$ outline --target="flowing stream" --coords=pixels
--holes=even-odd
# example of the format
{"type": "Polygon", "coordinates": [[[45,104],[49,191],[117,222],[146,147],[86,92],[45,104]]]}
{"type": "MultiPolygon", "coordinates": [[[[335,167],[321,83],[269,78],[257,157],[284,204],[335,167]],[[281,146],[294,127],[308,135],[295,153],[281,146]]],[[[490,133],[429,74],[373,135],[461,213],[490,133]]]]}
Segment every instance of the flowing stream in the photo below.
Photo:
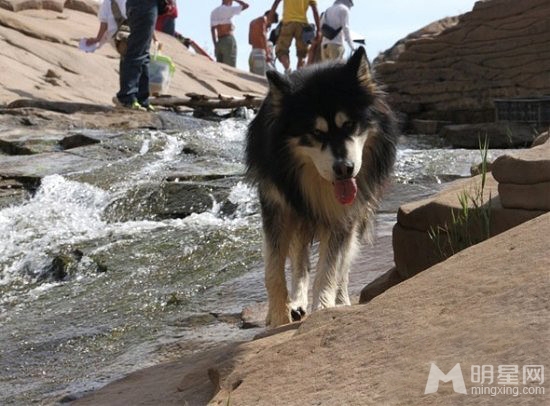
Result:
{"type": "MultiPolygon", "coordinates": [[[[102,144],[119,155],[104,164],[67,174],[46,176],[33,196],[21,204],[0,209],[0,404],[44,404],[99,387],[132,371],[181,355],[209,348],[223,342],[250,339],[259,329],[244,330],[239,327],[239,313],[245,307],[265,301],[262,275],[260,218],[255,193],[242,179],[242,151],[247,119],[229,119],[216,124],[186,117],[182,122],[182,131],[136,131],[124,134],[109,134],[102,144]]],[[[469,167],[480,160],[479,151],[446,149],[428,137],[411,137],[400,142],[394,183],[377,218],[378,235],[389,241],[397,207],[402,203],[424,197],[439,189],[444,182],[469,175],[469,167]]],[[[352,294],[391,266],[391,253],[386,253],[377,273],[360,278],[353,286],[352,294]]],[[[88,148],[86,154],[98,153],[97,149],[88,148]]],[[[490,151],[493,158],[502,151],[490,151]]]]}

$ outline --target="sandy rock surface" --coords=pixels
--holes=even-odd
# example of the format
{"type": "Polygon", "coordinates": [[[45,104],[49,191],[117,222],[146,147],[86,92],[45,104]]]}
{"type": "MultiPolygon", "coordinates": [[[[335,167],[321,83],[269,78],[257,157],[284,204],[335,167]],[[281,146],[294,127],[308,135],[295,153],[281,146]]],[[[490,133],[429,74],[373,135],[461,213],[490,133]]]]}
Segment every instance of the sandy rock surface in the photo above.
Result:
{"type": "MultiPolygon", "coordinates": [[[[4,0],[0,4],[0,96],[0,104],[6,104],[24,98],[111,105],[111,100],[118,90],[118,73],[119,57],[113,47],[107,44],[94,53],[85,53],[77,48],[80,38],[96,36],[99,25],[98,17],[85,9],[94,7],[94,1],[67,2],[61,9],[55,5],[63,6],[63,2],[29,2],[4,0]]],[[[178,40],[163,33],[156,33],[163,46],[163,53],[171,57],[176,65],[176,70],[169,89],[171,95],[183,98],[188,92],[211,96],[223,95],[238,96],[249,94],[261,97],[266,93],[266,80],[259,76],[213,62],[186,49],[178,40]]]]}
{"type": "MultiPolygon", "coordinates": [[[[521,372],[524,365],[548,365],[550,358],[548,354],[550,321],[547,297],[550,293],[550,258],[539,253],[549,251],[550,215],[546,214],[471,248],[396,286],[367,304],[340,308],[314,313],[296,331],[290,330],[236,346],[229,346],[201,356],[184,359],[138,372],[74,403],[78,405],[167,404],[203,404],[217,391],[211,405],[333,405],[337,404],[360,405],[476,405],[507,404],[540,405],[544,403],[544,395],[527,395],[517,398],[512,395],[472,395],[472,387],[476,385],[471,366],[492,365],[496,372],[500,365],[515,364],[521,372]],[[459,362],[469,395],[454,393],[451,383],[440,382],[437,393],[424,395],[431,363],[435,363],[445,374],[459,362]]],[[[519,389],[541,386],[548,390],[548,383],[524,382],[519,376],[519,389]]]]}

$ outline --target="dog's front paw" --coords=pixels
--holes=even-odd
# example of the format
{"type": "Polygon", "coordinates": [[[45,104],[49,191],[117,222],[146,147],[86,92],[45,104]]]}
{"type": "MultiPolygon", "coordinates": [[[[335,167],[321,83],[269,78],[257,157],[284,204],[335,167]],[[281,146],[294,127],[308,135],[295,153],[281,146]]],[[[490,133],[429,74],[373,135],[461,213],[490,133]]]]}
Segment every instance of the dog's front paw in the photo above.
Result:
{"type": "Polygon", "coordinates": [[[300,305],[299,307],[291,309],[291,315],[292,321],[299,321],[303,319],[306,314],[306,312],[300,305]]]}
{"type": "Polygon", "coordinates": [[[283,307],[285,308],[275,309],[270,308],[267,315],[266,320],[266,326],[274,328],[283,325],[291,323],[293,321],[290,309],[287,305],[283,307]]]}

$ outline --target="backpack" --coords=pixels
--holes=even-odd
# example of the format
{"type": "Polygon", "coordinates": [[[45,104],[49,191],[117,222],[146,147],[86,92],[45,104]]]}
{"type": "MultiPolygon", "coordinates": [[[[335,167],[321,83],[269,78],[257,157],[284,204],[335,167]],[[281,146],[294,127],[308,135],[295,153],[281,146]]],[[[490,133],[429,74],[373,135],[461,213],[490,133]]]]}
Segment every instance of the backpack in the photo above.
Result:
{"type": "Polygon", "coordinates": [[[123,15],[116,1],[115,0],[111,0],[111,9],[112,13],[117,25],[117,30],[113,36],[115,47],[120,55],[122,56],[126,55],[128,38],[130,34],[130,30],[126,20],[123,15]]]}
{"type": "Polygon", "coordinates": [[[275,28],[271,30],[269,37],[269,41],[276,45],[278,38],[279,38],[282,26],[282,22],[279,22],[279,23],[275,28]]]}
{"type": "Polygon", "coordinates": [[[330,26],[326,23],[323,23],[321,27],[321,31],[323,36],[330,40],[334,39],[340,32],[342,30],[342,26],[337,29],[335,29],[330,26]]]}

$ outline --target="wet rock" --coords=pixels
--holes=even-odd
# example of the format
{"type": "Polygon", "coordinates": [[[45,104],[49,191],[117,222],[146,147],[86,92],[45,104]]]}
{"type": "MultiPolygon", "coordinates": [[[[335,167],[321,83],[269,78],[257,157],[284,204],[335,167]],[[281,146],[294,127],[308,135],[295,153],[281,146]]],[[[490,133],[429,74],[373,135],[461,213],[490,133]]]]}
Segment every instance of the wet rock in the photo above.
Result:
{"type": "Polygon", "coordinates": [[[268,303],[258,303],[253,305],[245,307],[242,311],[240,316],[241,322],[241,329],[247,329],[254,328],[265,327],[265,321],[267,313],[268,303]]]}
{"type": "MultiPolygon", "coordinates": [[[[8,104],[8,109],[21,108],[37,108],[61,113],[70,114],[78,112],[96,113],[113,111],[114,107],[85,103],[52,101],[36,99],[18,99],[8,104]]],[[[55,80],[58,79],[55,73],[53,73],[54,76],[46,76],[46,78],[54,81],[54,83],[59,83],[55,80]]]]}
{"type": "Polygon", "coordinates": [[[65,280],[69,273],[69,269],[73,264],[75,262],[74,259],[67,255],[57,255],[53,259],[48,267],[37,274],[36,278],[38,282],[57,282],[65,280]]]}
{"type": "Polygon", "coordinates": [[[101,161],[61,152],[50,152],[48,153],[34,154],[31,160],[24,156],[9,156],[0,158],[0,176],[9,177],[21,177],[42,178],[49,175],[58,174],[62,175],[73,172],[76,172],[85,168],[89,169],[103,165],[105,164],[101,161]]]}
{"type": "Polygon", "coordinates": [[[182,327],[187,327],[185,328],[191,327],[202,326],[216,322],[217,318],[213,314],[209,313],[197,313],[184,318],[179,319],[176,321],[174,321],[172,325],[182,327]]]}
{"type": "Polygon", "coordinates": [[[59,143],[66,135],[59,131],[55,130],[22,128],[14,128],[0,132],[0,151],[10,155],[28,155],[49,152],[59,151],[59,143]]]}
{"type": "Polygon", "coordinates": [[[4,178],[0,177],[0,209],[14,205],[23,203],[29,196],[29,193],[24,184],[16,179],[11,178],[4,178]]]}
{"type": "Polygon", "coordinates": [[[537,133],[535,129],[530,125],[525,125],[513,123],[483,123],[479,124],[474,124],[452,125],[443,127],[440,133],[441,137],[450,145],[456,148],[477,149],[483,144],[483,140],[487,137],[489,143],[489,147],[494,149],[511,148],[520,148],[529,147],[532,143],[537,133]]]}
{"type": "Polygon", "coordinates": [[[160,185],[153,183],[147,183],[145,184],[137,185],[122,197],[114,201],[105,209],[103,217],[107,220],[113,222],[121,222],[143,220],[152,220],[164,214],[164,199],[160,185]]]}
{"type": "Polygon", "coordinates": [[[66,150],[79,147],[100,143],[100,140],[93,138],[83,134],[75,134],[63,138],[59,143],[62,149],[66,150]]]}
{"type": "Polygon", "coordinates": [[[216,175],[198,177],[206,180],[197,182],[181,181],[179,177],[171,178],[175,181],[164,182],[162,189],[163,201],[163,206],[159,214],[161,217],[174,218],[180,218],[185,217],[193,213],[199,213],[211,210],[215,202],[222,203],[222,209],[221,210],[224,214],[229,215],[235,212],[237,206],[227,200],[230,192],[230,188],[236,184],[238,180],[234,178],[219,177],[216,175]],[[209,178],[214,180],[207,181],[209,178]]]}

